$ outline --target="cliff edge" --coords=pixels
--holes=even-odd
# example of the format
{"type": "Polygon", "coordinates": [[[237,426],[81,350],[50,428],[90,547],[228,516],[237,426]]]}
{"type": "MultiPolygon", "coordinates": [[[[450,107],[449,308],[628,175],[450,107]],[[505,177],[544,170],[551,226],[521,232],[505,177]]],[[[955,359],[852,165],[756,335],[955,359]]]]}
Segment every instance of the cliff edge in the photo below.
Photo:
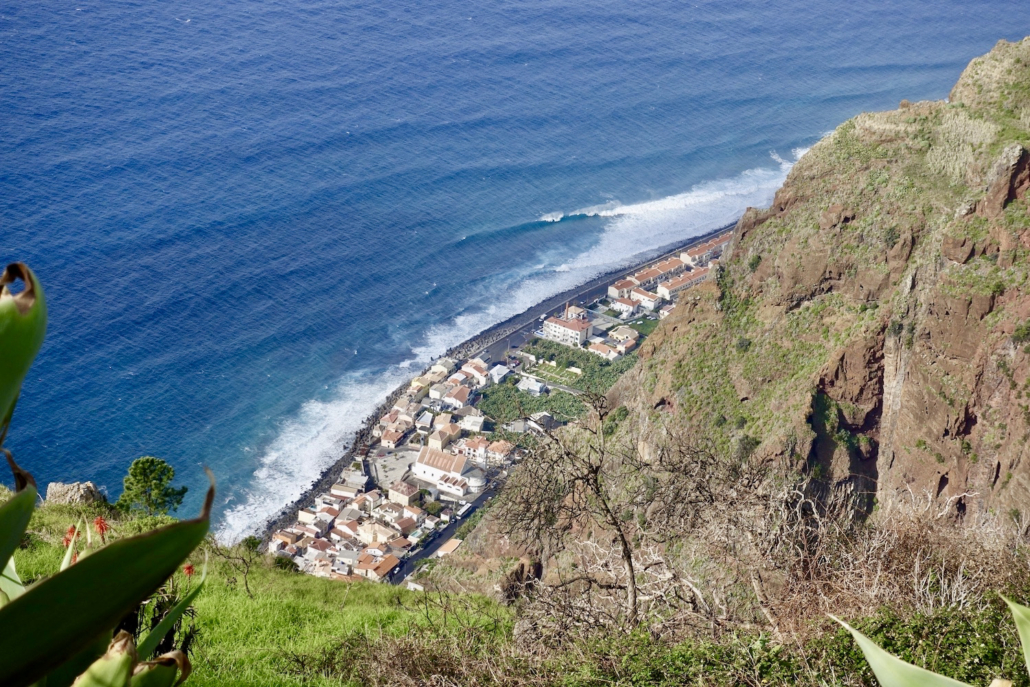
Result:
{"type": "Polygon", "coordinates": [[[1002,42],[967,66],[946,102],[903,102],[896,111],[862,114],[844,123],[801,157],[769,209],[749,209],[736,226],[730,255],[717,282],[688,294],[641,351],[642,362],[613,389],[612,400],[635,410],[645,424],[677,424],[710,438],[725,449],[750,451],[813,476],[835,494],[848,496],[860,514],[884,513],[903,501],[926,503],[961,521],[992,510],[1021,518],[1030,494],[1030,462],[1023,463],[1030,431],[1030,198],[1030,38],[1017,43],[1002,42]]]}

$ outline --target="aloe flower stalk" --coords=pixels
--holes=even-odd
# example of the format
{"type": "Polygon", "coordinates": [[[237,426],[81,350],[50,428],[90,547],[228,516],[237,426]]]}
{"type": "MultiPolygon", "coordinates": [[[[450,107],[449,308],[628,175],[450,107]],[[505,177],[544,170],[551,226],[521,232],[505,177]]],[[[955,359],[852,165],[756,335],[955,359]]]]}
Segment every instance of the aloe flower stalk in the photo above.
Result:
{"type": "Polygon", "coordinates": [[[102,544],[106,544],[106,533],[109,531],[110,527],[103,516],[97,516],[93,522],[94,528],[97,533],[101,538],[102,544]]]}
{"type": "Polygon", "coordinates": [[[46,303],[43,291],[36,277],[25,263],[11,263],[0,275],[0,446],[2,446],[23,381],[43,342],[47,319],[46,303]],[[25,288],[15,295],[8,287],[18,281],[23,282],[25,288]]]}

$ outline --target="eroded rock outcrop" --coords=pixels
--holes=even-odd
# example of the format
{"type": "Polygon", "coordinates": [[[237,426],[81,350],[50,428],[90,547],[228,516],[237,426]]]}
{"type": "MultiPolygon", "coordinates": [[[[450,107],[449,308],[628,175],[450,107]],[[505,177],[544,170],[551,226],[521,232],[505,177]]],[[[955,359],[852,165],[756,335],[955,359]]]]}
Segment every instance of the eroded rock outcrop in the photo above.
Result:
{"type": "Polygon", "coordinates": [[[956,519],[970,513],[1027,509],[1030,502],[1030,464],[1022,459],[1030,438],[1030,94],[1030,38],[1018,43],[1000,42],[991,53],[970,63],[947,101],[906,103],[896,111],[859,115],[818,143],[797,163],[770,209],[749,209],[740,220],[720,282],[691,291],[641,350],[642,363],[613,389],[612,401],[632,408],[645,426],[675,423],[706,436],[730,452],[745,435],[761,442],[758,451],[833,484],[871,490],[885,511],[897,499],[925,499],[956,519]]]}
{"type": "Polygon", "coordinates": [[[62,504],[88,504],[102,502],[106,502],[106,498],[92,481],[83,482],[65,483],[53,482],[48,484],[45,500],[49,503],[62,504]]]}

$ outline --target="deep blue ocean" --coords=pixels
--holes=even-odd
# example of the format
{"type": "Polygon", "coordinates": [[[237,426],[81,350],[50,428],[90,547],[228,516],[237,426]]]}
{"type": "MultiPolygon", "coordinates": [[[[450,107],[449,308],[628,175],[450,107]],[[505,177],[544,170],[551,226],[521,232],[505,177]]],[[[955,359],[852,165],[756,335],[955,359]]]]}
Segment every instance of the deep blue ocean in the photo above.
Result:
{"type": "Polygon", "coordinates": [[[1030,32],[1026,0],[976,2],[945,0],[614,2],[607,0],[372,2],[12,0],[0,6],[0,261],[28,261],[46,286],[51,316],[48,339],[24,386],[8,445],[41,482],[93,479],[116,497],[129,462],[144,453],[168,459],[190,491],[183,514],[196,511],[205,482],[201,466],[210,465],[219,478],[218,520],[223,537],[237,537],[299,494],[345,446],[350,434],[387,392],[444,349],[540,300],[644,253],[732,221],[748,205],[765,205],[799,153],[845,119],[863,110],[894,108],[901,99],[943,99],[969,59],[1030,32]]]}

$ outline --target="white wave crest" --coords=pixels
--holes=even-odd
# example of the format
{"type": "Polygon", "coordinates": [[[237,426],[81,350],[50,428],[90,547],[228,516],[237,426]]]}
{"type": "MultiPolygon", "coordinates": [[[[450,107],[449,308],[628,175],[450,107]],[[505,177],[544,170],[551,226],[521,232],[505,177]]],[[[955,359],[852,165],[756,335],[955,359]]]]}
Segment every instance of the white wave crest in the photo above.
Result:
{"type": "Polygon", "coordinates": [[[255,531],[267,519],[275,515],[284,505],[296,499],[318,478],[322,471],[343,453],[365,416],[395,388],[411,376],[410,369],[398,366],[380,375],[354,375],[340,383],[336,396],[327,401],[310,400],[304,404],[296,415],[285,422],[274,440],[263,452],[250,482],[233,495],[218,523],[216,535],[221,542],[234,542],[255,531]]]}
{"type": "MultiPolygon", "coordinates": [[[[449,321],[429,328],[420,345],[412,348],[413,357],[381,373],[352,376],[340,383],[336,398],[328,401],[309,401],[287,422],[261,457],[252,482],[230,501],[218,527],[218,538],[229,542],[251,532],[297,497],[341,454],[364,419],[385,396],[433,358],[491,326],[517,314],[554,295],[632,262],[640,256],[732,223],[748,206],[766,207],[791,168],[807,149],[793,150],[793,162],[773,155],[778,167],[747,170],[733,178],[702,183],[684,193],[657,200],[627,205],[612,202],[568,214],[611,217],[598,242],[591,248],[573,257],[558,250],[541,264],[524,267],[524,273],[507,275],[507,285],[490,293],[470,294],[470,302],[454,304],[469,310],[449,321]]],[[[566,215],[551,213],[543,221],[558,221],[566,215]]]]}

